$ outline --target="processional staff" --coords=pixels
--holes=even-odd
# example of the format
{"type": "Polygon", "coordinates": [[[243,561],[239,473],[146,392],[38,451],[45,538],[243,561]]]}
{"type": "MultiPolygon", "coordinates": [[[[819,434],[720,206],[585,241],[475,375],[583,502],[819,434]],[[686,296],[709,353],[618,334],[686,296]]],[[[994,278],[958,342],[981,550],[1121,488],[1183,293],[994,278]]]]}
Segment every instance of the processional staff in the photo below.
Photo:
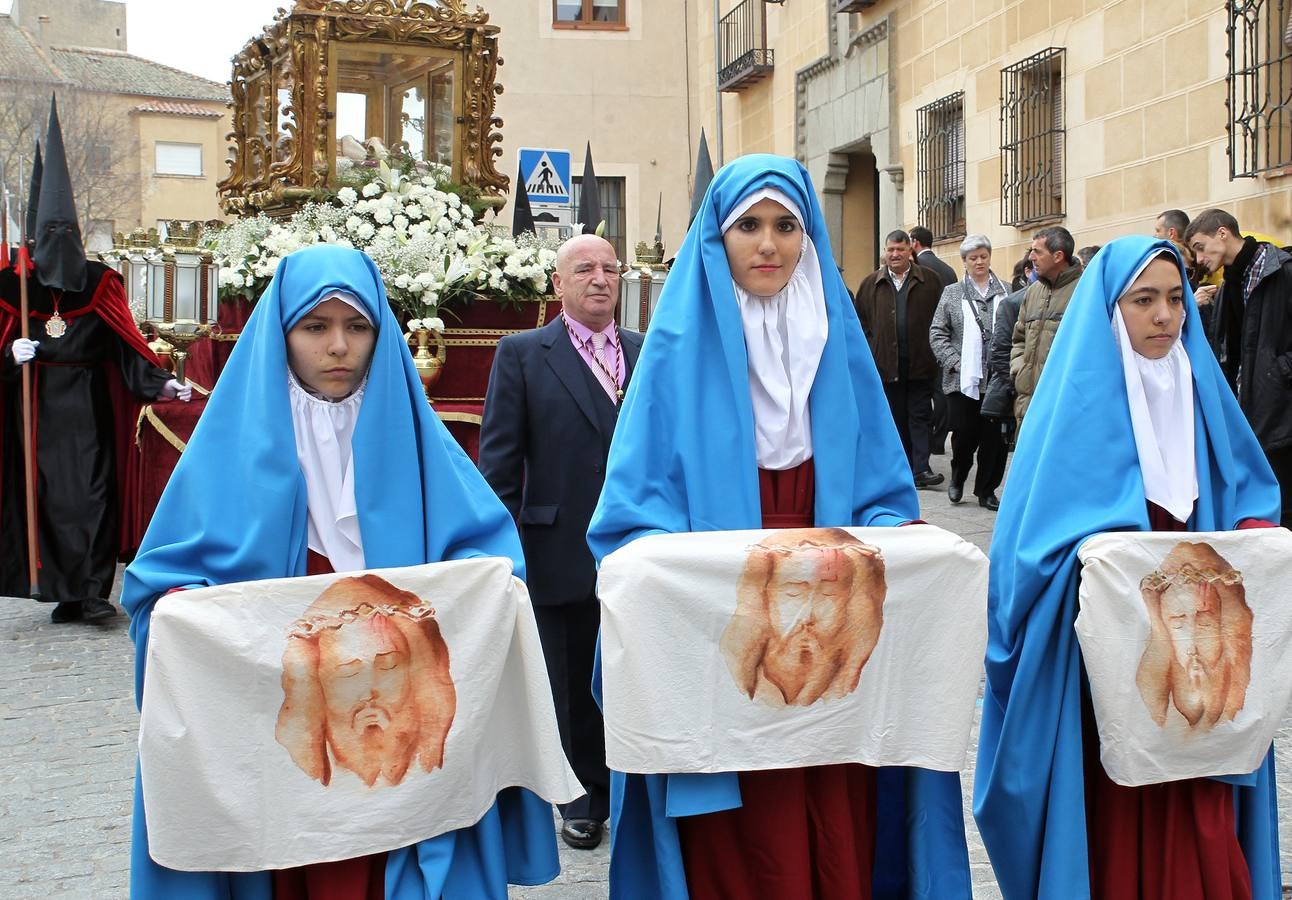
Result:
{"type": "MultiPolygon", "coordinates": [[[[33,401],[31,367],[23,364],[21,371],[22,415],[25,495],[29,592],[33,598],[39,598],[38,563],[38,545],[35,479],[35,464],[32,427],[32,407],[33,401]]],[[[18,250],[18,269],[20,293],[20,337],[29,340],[28,270],[30,263],[25,213],[20,222],[20,244],[18,250]]],[[[20,157],[20,184],[25,172],[25,159],[20,157]]],[[[7,246],[7,196],[6,192],[5,225],[5,234],[7,246]]]]}
{"type": "Polygon", "coordinates": [[[3,167],[0,167],[0,208],[0,248],[0,271],[6,270],[10,266],[9,249],[9,222],[10,212],[9,193],[3,167]]]}

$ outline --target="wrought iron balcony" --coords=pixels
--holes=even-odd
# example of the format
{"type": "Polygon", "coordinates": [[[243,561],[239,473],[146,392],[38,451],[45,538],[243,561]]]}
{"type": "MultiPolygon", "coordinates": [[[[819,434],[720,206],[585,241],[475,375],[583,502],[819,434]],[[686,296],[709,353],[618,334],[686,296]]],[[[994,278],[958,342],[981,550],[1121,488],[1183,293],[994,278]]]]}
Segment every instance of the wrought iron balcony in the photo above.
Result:
{"type": "Polygon", "coordinates": [[[721,64],[718,74],[718,86],[721,91],[738,91],[770,74],[774,67],[774,51],[767,47],[765,6],[763,0],[743,0],[720,20],[719,33],[721,52],[721,64]]]}

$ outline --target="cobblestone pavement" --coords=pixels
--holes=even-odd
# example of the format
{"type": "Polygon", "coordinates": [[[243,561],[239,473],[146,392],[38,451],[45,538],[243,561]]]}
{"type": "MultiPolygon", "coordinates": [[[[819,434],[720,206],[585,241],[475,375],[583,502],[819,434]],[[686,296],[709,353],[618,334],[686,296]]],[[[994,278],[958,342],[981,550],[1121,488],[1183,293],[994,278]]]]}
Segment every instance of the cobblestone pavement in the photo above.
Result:
{"type": "MultiPolygon", "coordinates": [[[[130,821],[135,755],[136,718],[132,689],[133,653],[123,618],[105,627],[49,624],[47,607],[27,601],[1,599],[0,604],[0,813],[3,853],[0,857],[0,896],[8,900],[27,898],[88,898],[108,900],[127,897],[130,821]]],[[[597,900],[606,896],[607,846],[591,852],[574,852],[561,845],[563,872],[556,882],[540,887],[512,889],[514,900],[597,900]]],[[[954,508],[946,501],[945,486],[920,493],[924,518],[987,549],[994,515],[970,501],[954,508]]],[[[969,811],[972,758],[963,779],[976,900],[996,900],[1000,895],[969,811]]],[[[1283,834],[1292,836],[1292,727],[1285,721],[1279,746],[1280,825],[1283,834]]],[[[1292,839],[1284,840],[1283,871],[1292,874],[1292,839]]],[[[949,458],[934,456],[934,469],[946,473],[949,458]]]]}

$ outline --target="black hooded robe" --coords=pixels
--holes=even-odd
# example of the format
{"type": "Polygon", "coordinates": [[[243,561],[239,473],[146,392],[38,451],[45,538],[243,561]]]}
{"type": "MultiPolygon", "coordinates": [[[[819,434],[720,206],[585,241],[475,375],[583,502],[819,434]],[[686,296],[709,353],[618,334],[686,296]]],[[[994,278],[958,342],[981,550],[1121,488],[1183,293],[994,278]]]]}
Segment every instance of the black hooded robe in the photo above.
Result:
{"type": "MultiPolygon", "coordinates": [[[[160,394],[171,373],[159,367],[140,336],[123,332],[130,324],[121,277],[101,263],[90,262],[83,291],[61,293],[57,310],[66,323],[66,334],[54,339],[45,333],[56,293],[42,286],[33,271],[28,280],[30,338],[41,343],[37,357],[31,364],[35,398],[33,409],[37,486],[40,600],[75,601],[110,595],[117,560],[120,506],[116,461],[120,429],[134,430],[135,418],[113,404],[114,380],[137,398],[150,401],[160,394]]],[[[0,273],[0,535],[0,596],[29,597],[22,440],[21,377],[11,353],[12,342],[18,336],[19,278],[12,268],[0,273]]]]}

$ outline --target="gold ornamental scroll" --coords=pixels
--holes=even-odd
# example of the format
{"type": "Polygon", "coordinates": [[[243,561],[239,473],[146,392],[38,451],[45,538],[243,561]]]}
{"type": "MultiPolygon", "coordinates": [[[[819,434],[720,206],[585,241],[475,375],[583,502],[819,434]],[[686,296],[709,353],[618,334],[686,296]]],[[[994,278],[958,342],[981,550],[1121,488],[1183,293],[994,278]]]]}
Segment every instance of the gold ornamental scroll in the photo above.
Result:
{"type": "Polygon", "coordinates": [[[477,186],[486,199],[501,203],[509,181],[494,165],[501,152],[501,120],[494,115],[497,81],[499,29],[480,8],[469,10],[461,0],[297,0],[235,56],[230,86],[233,99],[230,172],[219,184],[222,205],[227,213],[287,215],[306,201],[323,198],[335,184],[342,139],[354,140],[372,150],[374,137],[386,148],[402,150],[417,159],[449,165],[452,181],[477,186]]]}

